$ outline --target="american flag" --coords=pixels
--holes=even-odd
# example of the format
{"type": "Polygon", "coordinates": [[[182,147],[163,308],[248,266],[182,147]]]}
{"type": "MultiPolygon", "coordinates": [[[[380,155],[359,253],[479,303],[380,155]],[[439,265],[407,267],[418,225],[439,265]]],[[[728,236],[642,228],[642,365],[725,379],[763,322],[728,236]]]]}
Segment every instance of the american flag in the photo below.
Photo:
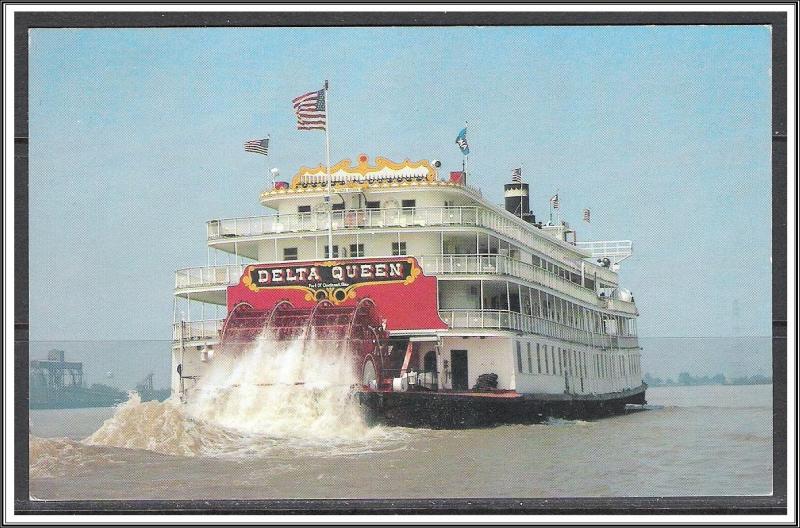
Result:
{"type": "Polygon", "coordinates": [[[269,154],[268,153],[268,148],[269,138],[262,139],[258,139],[250,140],[244,143],[244,151],[265,155],[269,154]]]}
{"type": "Polygon", "coordinates": [[[515,183],[522,183],[522,181],[521,168],[514,168],[512,172],[512,182],[515,183]]]}
{"type": "Polygon", "coordinates": [[[583,210],[583,221],[589,223],[590,223],[590,209],[587,208],[583,210]]]}
{"type": "Polygon", "coordinates": [[[557,194],[550,198],[550,201],[553,208],[554,209],[559,209],[559,199],[558,194],[557,194]]]}
{"type": "Polygon", "coordinates": [[[310,92],[297,97],[292,101],[294,110],[297,117],[297,128],[300,130],[311,130],[313,129],[326,130],[326,112],[325,89],[310,92]]]}

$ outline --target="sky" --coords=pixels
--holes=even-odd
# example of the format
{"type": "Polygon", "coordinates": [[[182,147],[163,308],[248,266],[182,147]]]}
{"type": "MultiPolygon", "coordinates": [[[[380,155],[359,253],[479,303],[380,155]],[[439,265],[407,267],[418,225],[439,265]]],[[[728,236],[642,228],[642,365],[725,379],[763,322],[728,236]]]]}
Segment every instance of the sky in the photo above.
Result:
{"type": "Polygon", "coordinates": [[[359,156],[443,160],[443,173],[462,165],[454,137],[468,121],[470,181],[495,203],[502,203],[502,185],[519,165],[531,187],[533,212],[546,218],[548,198],[558,190],[563,218],[576,226],[579,240],[633,240],[634,256],[622,264],[621,284],[634,292],[640,312],[639,333],[649,337],[767,336],[771,334],[771,75],[770,28],[765,26],[645,26],[639,27],[593,27],[33,29],[30,34],[30,334],[32,340],[170,340],[174,269],[206,264],[206,220],[268,213],[257,201],[273,166],[287,179],[302,165],[313,166],[324,161],[324,133],[296,131],[291,99],[330,81],[329,110],[332,161],[359,156]],[[243,141],[271,135],[269,157],[243,152],[243,141]],[[592,224],[581,222],[582,208],[592,209],[592,224]]]}

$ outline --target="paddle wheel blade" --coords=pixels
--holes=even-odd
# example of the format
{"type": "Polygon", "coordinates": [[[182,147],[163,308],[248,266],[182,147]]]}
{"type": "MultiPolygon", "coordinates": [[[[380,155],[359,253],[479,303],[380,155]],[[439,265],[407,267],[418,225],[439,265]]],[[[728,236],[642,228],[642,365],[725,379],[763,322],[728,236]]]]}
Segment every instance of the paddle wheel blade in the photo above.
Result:
{"type": "Polygon", "coordinates": [[[309,308],[296,308],[287,301],[280,302],[271,309],[257,309],[245,302],[237,304],[230,312],[223,325],[221,332],[220,354],[238,355],[246,352],[260,339],[278,342],[297,341],[305,348],[310,342],[320,350],[334,352],[346,351],[352,356],[355,379],[364,387],[377,389],[381,384],[382,361],[388,336],[371,299],[363,299],[355,305],[337,306],[328,301],[322,301],[309,308]]]}

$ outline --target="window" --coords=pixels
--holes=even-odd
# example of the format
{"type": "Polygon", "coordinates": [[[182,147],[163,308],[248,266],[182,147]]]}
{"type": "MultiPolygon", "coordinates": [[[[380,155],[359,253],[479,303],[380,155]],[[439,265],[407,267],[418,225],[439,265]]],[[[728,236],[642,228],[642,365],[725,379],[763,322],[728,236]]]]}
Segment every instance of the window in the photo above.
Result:
{"type": "Polygon", "coordinates": [[[380,209],[380,201],[371,201],[367,200],[366,203],[366,209],[380,209]]]}
{"type": "Polygon", "coordinates": [[[555,355],[555,347],[551,345],[551,355],[552,373],[555,374],[557,373],[557,369],[555,355]]]}
{"type": "Polygon", "coordinates": [[[518,372],[522,373],[523,371],[522,354],[521,347],[521,343],[517,341],[516,344],[516,348],[517,362],[518,372]]]}
{"type": "Polygon", "coordinates": [[[549,364],[550,364],[548,351],[547,350],[547,346],[545,345],[544,344],[543,348],[545,364],[545,372],[550,375],[550,369],[549,364]]]}
{"type": "Polygon", "coordinates": [[[563,374],[563,359],[562,352],[561,348],[558,348],[558,371],[559,375],[563,374]]]}
{"type": "Polygon", "coordinates": [[[527,342],[527,353],[528,367],[528,371],[529,373],[533,373],[532,362],[531,348],[531,344],[527,342]]]}
{"type": "Polygon", "coordinates": [[[364,246],[363,242],[358,244],[350,244],[350,257],[363,257],[364,255],[364,246]]]}
{"type": "Polygon", "coordinates": [[[283,249],[283,260],[287,261],[288,260],[298,260],[298,248],[294,247],[288,247],[283,249]]]}
{"type": "Polygon", "coordinates": [[[345,205],[344,202],[340,202],[342,203],[334,203],[332,206],[332,210],[335,211],[339,210],[343,210],[345,209],[345,205]]]}
{"type": "MultiPolygon", "coordinates": [[[[541,358],[540,351],[540,346],[537,342],[536,349],[537,347],[537,353],[536,351],[537,357],[537,369],[539,374],[543,373],[542,372],[541,358]]],[[[547,357],[545,355],[545,363],[546,361],[547,357]]]]}
{"type": "Polygon", "coordinates": [[[416,206],[416,200],[412,199],[405,199],[401,201],[401,207],[404,208],[415,208],[416,206]]]}
{"type": "Polygon", "coordinates": [[[298,206],[298,213],[310,213],[311,211],[311,206],[309,205],[300,205],[302,206],[298,206]]]}
{"type": "Polygon", "coordinates": [[[517,291],[512,293],[510,292],[508,296],[509,306],[509,310],[513,312],[520,313],[520,303],[519,292],[517,291]]]}
{"type": "Polygon", "coordinates": [[[339,256],[339,249],[338,245],[334,245],[333,248],[333,255],[332,257],[330,256],[329,247],[330,246],[326,245],[324,247],[324,258],[338,258],[339,256]]]}
{"type": "Polygon", "coordinates": [[[528,287],[520,287],[521,293],[521,299],[520,297],[522,313],[526,315],[531,315],[531,302],[530,291],[528,287]]]}
{"type": "Polygon", "coordinates": [[[406,242],[392,242],[392,255],[395,256],[406,255],[406,242]]]}

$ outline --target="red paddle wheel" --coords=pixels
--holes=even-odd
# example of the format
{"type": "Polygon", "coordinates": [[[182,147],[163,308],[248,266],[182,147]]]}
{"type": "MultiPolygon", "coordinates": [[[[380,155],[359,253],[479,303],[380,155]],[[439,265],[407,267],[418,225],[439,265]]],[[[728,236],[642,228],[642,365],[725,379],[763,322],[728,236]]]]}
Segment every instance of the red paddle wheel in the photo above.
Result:
{"type": "Polygon", "coordinates": [[[388,335],[371,299],[363,299],[353,306],[337,306],[326,300],[318,303],[310,308],[295,308],[289,301],[281,301],[271,309],[257,309],[247,302],[241,302],[235,305],[224,322],[221,332],[220,353],[225,354],[241,354],[259,338],[281,341],[303,340],[304,345],[312,341],[325,350],[335,352],[346,350],[353,356],[354,375],[360,384],[374,389],[381,386],[382,359],[385,353],[388,335]]]}

